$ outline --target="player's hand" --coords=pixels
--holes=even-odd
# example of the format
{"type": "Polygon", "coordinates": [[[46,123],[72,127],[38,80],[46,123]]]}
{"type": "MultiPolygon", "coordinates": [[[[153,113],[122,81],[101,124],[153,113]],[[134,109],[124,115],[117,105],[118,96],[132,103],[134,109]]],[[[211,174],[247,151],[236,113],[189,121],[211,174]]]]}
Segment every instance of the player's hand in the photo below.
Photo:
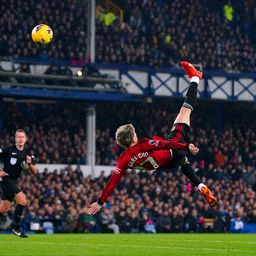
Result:
{"type": "Polygon", "coordinates": [[[89,206],[83,209],[83,212],[88,215],[93,215],[97,213],[102,207],[102,205],[101,205],[97,202],[92,203],[90,206],[89,206]]]}
{"type": "Polygon", "coordinates": [[[194,145],[195,144],[190,143],[189,146],[189,150],[193,155],[197,155],[199,151],[199,148],[194,145]]]}
{"type": "Polygon", "coordinates": [[[10,175],[2,170],[0,170],[0,177],[3,177],[8,176],[10,175]]]}

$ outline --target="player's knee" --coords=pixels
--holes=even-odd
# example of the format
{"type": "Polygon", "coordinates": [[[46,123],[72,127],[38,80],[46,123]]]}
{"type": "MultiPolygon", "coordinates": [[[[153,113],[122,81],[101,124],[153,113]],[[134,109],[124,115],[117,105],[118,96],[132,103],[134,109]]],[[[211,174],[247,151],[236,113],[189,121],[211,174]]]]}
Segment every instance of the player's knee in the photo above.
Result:
{"type": "Polygon", "coordinates": [[[183,116],[184,114],[186,116],[191,114],[192,110],[191,112],[191,109],[185,107],[181,107],[180,112],[179,110],[179,114],[183,116]]]}
{"type": "Polygon", "coordinates": [[[175,120],[174,124],[179,123],[184,123],[190,126],[190,120],[191,110],[187,108],[183,107],[180,110],[179,114],[178,114],[176,119],[175,120]]]}

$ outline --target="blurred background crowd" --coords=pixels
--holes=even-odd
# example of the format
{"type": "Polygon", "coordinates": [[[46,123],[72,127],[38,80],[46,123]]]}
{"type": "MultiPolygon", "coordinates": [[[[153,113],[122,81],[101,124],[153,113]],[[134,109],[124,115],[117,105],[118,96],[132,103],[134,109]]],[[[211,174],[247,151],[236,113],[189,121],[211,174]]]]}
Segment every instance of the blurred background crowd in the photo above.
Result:
{"type": "Polygon", "coordinates": [[[218,208],[210,208],[199,193],[195,190],[179,170],[165,170],[152,174],[129,174],[122,180],[113,196],[109,198],[104,209],[95,216],[89,216],[82,213],[83,207],[97,198],[106,182],[107,178],[104,173],[98,178],[84,177],[78,166],[76,170],[69,167],[59,172],[50,173],[46,170],[37,176],[25,175],[21,181],[22,187],[29,199],[29,206],[24,217],[23,224],[26,230],[33,229],[40,232],[79,232],[83,233],[90,232],[112,232],[117,233],[121,232],[136,233],[177,232],[240,232],[244,227],[245,223],[255,223],[256,219],[255,186],[255,177],[250,168],[244,169],[240,177],[227,173],[223,175],[215,175],[215,169],[202,169],[194,163],[203,181],[210,186],[219,200],[218,208]],[[33,228],[38,223],[37,229],[33,228]]]}
{"type": "MultiPolygon", "coordinates": [[[[1,127],[3,136],[0,141],[0,145],[8,145],[12,143],[15,129],[22,127],[27,131],[29,138],[28,145],[35,154],[39,163],[50,163],[77,164],[77,168],[73,169],[69,166],[61,170],[56,170],[53,174],[46,170],[42,173],[35,176],[24,174],[20,183],[29,200],[29,206],[24,217],[24,225],[27,229],[44,230],[48,232],[197,232],[215,231],[213,232],[241,231],[245,223],[256,223],[256,205],[255,201],[256,181],[256,151],[255,128],[256,124],[253,117],[255,113],[254,105],[249,103],[239,104],[224,102],[208,102],[200,101],[192,117],[191,141],[200,147],[200,154],[196,157],[190,157],[193,167],[205,183],[209,185],[219,200],[217,208],[211,209],[208,205],[179,170],[161,170],[151,174],[146,173],[138,174],[133,173],[127,174],[112,197],[108,201],[105,209],[93,217],[82,214],[82,209],[99,196],[108,178],[104,174],[104,168],[99,178],[84,177],[79,166],[86,162],[85,156],[86,148],[85,113],[87,105],[71,104],[68,108],[64,105],[44,104],[46,105],[18,103],[2,103],[2,110],[1,127]]],[[[115,130],[119,125],[128,122],[134,123],[139,137],[166,136],[175,117],[176,112],[181,104],[181,100],[170,100],[155,104],[137,103],[96,103],[97,117],[96,164],[103,165],[115,165],[115,160],[122,149],[116,145],[114,138],[115,130]]]]}
{"type": "MultiPolygon", "coordinates": [[[[191,59],[195,63],[201,63],[205,69],[209,70],[255,72],[255,52],[256,5],[255,0],[244,0],[228,1],[202,0],[175,1],[159,0],[127,0],[113,0],[124,12],[124,22],[121,26],[119,17],[113,17],[110,22],[105,22],[99,16],[96,21],[96,62],[103,63],[112,63],[158,67],[173,67],[182,59],[191,59]]],[[[41,1],[3,0],[0,7],[1,13],[0,22],[1,26],[0,30],[2,37],[0,44],[0,56],[15,57],[34,57],[42,59],[54,59],[70,61],[70,64],[83,65],[90,61],[86,52],[86,7],[85,2],[76,0],[54,1],[47,0],[41,1]],[[50,24],[54,32],[54,41],[50,47],[42,48],[32,43],[30,36],[31,28],[38,23],[45,23],[50,24]]]]}

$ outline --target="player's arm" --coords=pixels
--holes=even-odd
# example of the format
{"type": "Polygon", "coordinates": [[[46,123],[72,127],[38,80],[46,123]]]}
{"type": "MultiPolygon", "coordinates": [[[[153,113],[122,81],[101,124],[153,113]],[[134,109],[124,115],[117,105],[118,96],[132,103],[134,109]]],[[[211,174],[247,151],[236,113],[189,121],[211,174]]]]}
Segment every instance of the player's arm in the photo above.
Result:
{"type": "Polygon", "coordinates": [[[32,156],[27,155],[26,158],[26,168],[30,170],[33,174],[37,174],[38,173],[38,169],[36,165],[35,164],[35,158],[32,154],[32,156]]]}
{"type": "Polygon", "coordinates": [[[126,169],[121,169],[117,167],[116,167],[114,171],[113,171],[111,176],[104,189],[101,196],[99,197],[98,202],[101,205],[103,205],[107,199],[112,193],[113,191],[117,186],[119,182],[126,172],[126,169]]]}
{"type": "Polygon", "coordinates": [[[180,139],[177,137],[172,138],[174,139],[168,140],[157,140],[143,139],[142,142],[142,149],[146,150],[147,151],[153,151],[159,149],[167,149],[184,150],[188,150],[189,144],[190,143],[182,143],[178,141],[180,139]]]}
{"type": "Polygon", "coordinates": [[[126,172],[126,169],[121,169],[117,167],[116,167],[112,174],[103,191],[102,194],[97,201],[93,203],[89,206],[84,209],[84,212],[89,215],[92,215],[98,212],[101,208],[107,199],[112,193],[113,191],[117,186],[117,185],[126,172]]]}
{"type": "Polygon", "coordinates": [[[142,150],[148,151],[152,151],[160,149],[165,149],[184,150],[184,151],[188,150],[194,155],[195,155],[199,152],[199,148],[198,148],[191,143],[183,143],[179,142],[179,138],[177,137],[175,137],[170,140],[165,140],[160,138],[151,140],[146,138],[141,141],[142,150]]]}

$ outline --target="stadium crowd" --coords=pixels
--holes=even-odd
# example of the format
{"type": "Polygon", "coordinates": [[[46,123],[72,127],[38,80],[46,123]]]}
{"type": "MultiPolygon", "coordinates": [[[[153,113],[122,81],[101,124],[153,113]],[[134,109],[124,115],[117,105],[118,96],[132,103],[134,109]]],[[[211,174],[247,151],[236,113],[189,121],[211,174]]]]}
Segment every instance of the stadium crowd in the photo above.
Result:
{"type": "Polygon", "coordinates": [[[47,0],[43,1],[28,0],[30,1],[3,0],[1,3],[0,9],[2,13],[0,20],[1,26],[0,30],[3,36],[0,45],[0,56],[25,57],[38,57],[44,59],[50,58],[54,59],[77,60],[86,60],[86,21],[85,17],[86,9],[85,3],[80,0],[78,5],[76,0],[54,1],[47,0]],[[32,42],[31,37],[32,28],[41,23],[49,24],[52,27],[54,35],[54,43],[49,47],[40,47],[32,42]]]}
{"type": "MultiPolygon", "coordinates": [[[[40,105],[32,104],[28,107],[23,104],[4,103],[1,121],[3,135],[0,140],[1,145],[9,145],[13,139],[13,132],[16,128],[21,127],[28,131],[30,146],[38,157],[39,163],[76,163],[78,167],[74,170],[69,166],[65,169],[50,173],[46,170],[35,176],[24,174],[21,181],[22,190],[26,192],[29,202],[29,206],[24,217],[24,225],[26,229],[43,230],[47,232],[121,232],[204,232],[211,230],[218,232],[224,232],[228,231],[239,232],[244,223],[256,223],[256,205],[255,201],[256,181],[256,149],[254,111],[249,104],[236,105],[231,103],[216,104],[207,102],[200,102],[200,109],[193,114],[191,134],[191,140],[201,148],[199,156],[190,159],[194,168],[205,183],[209,185],[219,200],[217,208],[211,209],[186,179],[178,170],[161,170],[151,175],[144,173],[138,175],[134,173],[128,174],[121,182],[113,196],[109,198],[106,208],[95,216],[87,216],[81,213],[82,208],[97,198],[107,180],[103,173],[97,178],[83,177],[79,164],[83,163],[86,150],[85,133],[85,106],[70,105],[68,110],[64,105],[40,105]],[[239,115],[239,123],[236,116],[244,111],[247,115],[239,115]],[[15,123],[17,127],[11,127],[15,123]]],[[[171,101],[166,104],[141,104],[101,103],[97,104],[97,151],[96,158],[97,164],[114,165],[117,156],[122,150],[114,143],[114,133],[117,126],[126,122],[132,122],[137,128],[139,136],[151,137],[155,135],[166,136],[178,105],[176,101],[171,101]]]]}
{"type": "Polygon", "coordinates": [[[11,103],[2,105],[0,129],[2,135],[0,139],[0,145],[8,145],[13,144],[15,130],[21,127],[27,132],[28,138],[28,148],[37,155],[37,161],[41,163],[52,163],[54,164],[61,163],[72,164],[70,163],[82,164],[86,164],[86,134],[85,130],[86,122],[86,108],[78,110],[73,108],[71,103],[68,108],[63,105],[47,104],[44,105],[15,103],[11,103]]]}
{"type": "MultiPolygon", "coordinates": [[[[28,137],[28,146],[37,157],[37,161],[41,163],[85,164],[86,147],[86,112],[87,104],[69,104],[68,108],[65,104],[44,104],[44,105],[28,103],[3,103],[1,109],[2,115],[1,117],[0,128],[2,135],[0,139],[0,145],[8,145],[13,143],[13,135],[16,129],[22,127],[27,131],[28,137]]],[[[215,103],[200,102],[200,108],[201,110],[192,115],[191,140],[195,142],[201,148],[200,157],[205,165],[213,164],[218,167],[228,166],[229,169],[242,164],[256,166],[256,157],[255,134],[254,111],[245,109],[246,115],[241,116],[239,124],[230,109],[238,113],[243,110],[242,105],[231,105],[219,103],[217,107],[215,103]],[[218,115],[214,114],[218,109],[218,115]]],[[[115,131],[117,127],[125,123],[134,123],[139,137],[152,137],[156,135],[160,136],[167,137],[171,125],[175,118],[175,114],[181,104],[180,101],[171,100],[163,104],[139,104],[129,103],[125,104],[119,103],[96,103],[97,120],[96,143],[96,164],[101,165],[114,165],[117,157],[122,150],[115,142],[115,131]]]]}
{"type": "MultiPolygon", "coordinates": [[[[232,19],[228,21],[223,12],[223,8],[227,1],[203,0],[176,1],[158,0],[130,0],[126,1],[120,0],[113,1],[124,10],[124,26],[120,25],[119,19],[114,20],[112,24],[108,26],[98,18],[96,22],[96,61],[102,63],[112,63],[136,65],[143,65],[157,67],[173,67],[182,59],[189,59],[196,63],[200,63],[208,70],[242,71],[255,72],[255,25],[256,21],[255,0],[239,0],[230,2],[233,9],[232,19]]],[[[59,1],[37,1],[33,0],[25,1],[3,0],[0,7],[1,13],[0,21],[1,25],[0,30],[2,37],[0,44],[0,56],[25,57],[34,57],[48,59],[69,60],[72,65],[83,65],[89,61],[86,51],[86,7],[82,1],[71,0],[59,1]],[[54,42],[43,48],[32,43],[30,36],[32,28],[39,23],[45,23],[50,25],[54,32],[54,42]]]]}
{"type": "Polygon", "coordinates": [[[181,59],[191,59],[195,63],[201,63],[206,70],[221,70],[237,72],[243,71],[254,72],[255,68],[254,24],[256,20],[255,11],[255,4],[250,1],[236,1],[231,3],[234,9],[233,21],[228,21],[223,14],[223,8],[227,1],[217,1],[211,0],[203,1],[197,0],[181,1],[177,0],[173,1],[153,1],[147,0],[143,1],[135,0],[124,1],[120,0],[115,2],[121,3],[125,11],[125,21],[127,25],[124,29],[120,29],[120,25],[114,22],[112,26],[107,27],[99,21],[98,24],[97,45],[97,62],[116,63],[151,66],[156,67],[175,67],[181,59]]]}
{"type": "Polygon", "coordinates": [[[53,224],[44,230],[54,229],[54,232],[129,232],[147,232],[151,233],[160,232],[202,232],[209,231],[220,232],[235,231],[239,232],[241,230],[232,230],[231,223],[237,221],[256,223],[255,186],[255,171],[245,168],[240,178],[234,177],[231,172],[217,178],[214,175],[214,170],[204,170],[201,175],[206,183],[210,185],[219,200],[217,208],[212,209],[208,205],[179,171],[161,171],[152,175],[144,174],[137,175],[129,174],[123,179],[114,195],[109,199],[105,209],[95,216],[89,216],[82,214],[82,208],[98,196],[107,180],[103,173],[99,178],[93,180],[89,177],[83,177],[79,167],[75,170],[70,167],[58,173],[48,173],[47,170],[36,176],[24,175],[21,184],[29,199],[29,206],[24,219],[24,228],[29,229],[37,222],[43,230],[45,221],[53,224]],[[254,189],[251,181],[248,177],[254,178],[254,189]]]}

